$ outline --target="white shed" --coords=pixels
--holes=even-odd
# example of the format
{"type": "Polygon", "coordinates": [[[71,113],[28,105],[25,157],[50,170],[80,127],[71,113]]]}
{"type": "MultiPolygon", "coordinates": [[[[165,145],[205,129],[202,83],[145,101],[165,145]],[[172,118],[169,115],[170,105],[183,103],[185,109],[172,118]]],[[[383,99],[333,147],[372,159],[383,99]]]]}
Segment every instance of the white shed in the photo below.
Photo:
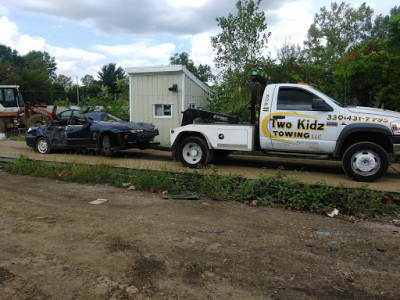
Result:
{"type": "Polygon", "coordinates": [[[182,112],[189,108],[193,108],[204,107],[211,94],[209,87],[197,78],[182,65],[170,65],[168,66],[144,67],[138,67],[126,68],[129,78],[130,114],[130,120],[151,123],[158,127],[160,134],[155,140],[163,146],[170,146],[169,135],[171,129],[180,126],[182,118],[182,112]]]}

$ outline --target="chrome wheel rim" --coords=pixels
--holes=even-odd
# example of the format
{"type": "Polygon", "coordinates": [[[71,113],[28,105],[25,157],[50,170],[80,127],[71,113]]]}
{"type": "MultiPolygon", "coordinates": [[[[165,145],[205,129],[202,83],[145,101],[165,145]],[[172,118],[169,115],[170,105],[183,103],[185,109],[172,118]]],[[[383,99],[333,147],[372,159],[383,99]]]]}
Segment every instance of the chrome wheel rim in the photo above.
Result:
{"type": "Polygon", "coordinates": [[[203,155],[203,152],[201,148],[198,144],[192,142],[187,144],[183,147],[182,154],[183,158],[188,164],[192,164],[193,165],[199,163],[203,155]]]}
{"type": "Polygon", "coordinates": [[[378,155],[374,152],[370,150],[360,150],[353,155],[351,159],[351,165],[352,169],[356,174],[364,176],[367,176],[375,174],[380,168],[381,166],[381,161],[378,155]]]}
{"type": "Polygon", "coordinates": [[[42,139],[42,140],[39,141],[37,145],[38,151],[41,153],[46,153],[48,149],[48,145],[47,141],[46,141],[42,139]]]}

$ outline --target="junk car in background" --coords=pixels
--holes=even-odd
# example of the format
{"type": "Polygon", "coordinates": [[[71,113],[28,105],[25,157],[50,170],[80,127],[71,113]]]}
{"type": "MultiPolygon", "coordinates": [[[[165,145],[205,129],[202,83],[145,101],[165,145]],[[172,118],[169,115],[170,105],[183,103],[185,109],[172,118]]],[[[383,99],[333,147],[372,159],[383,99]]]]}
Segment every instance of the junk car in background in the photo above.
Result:
{"type": "Polygon", "coordinates": [[[115,152],[126,149],[133,148],[145,149],[154,145],[153,140],[159,133],[158,129],[152,124],[141,122],[130,122],[124,121],[109,113],[103,112],[91,112],[77,115],[73,115],[69,118],[62,118],[42,126],[29,128],[26,137],[26,143],[36,151],[42,154],[50,153],[54,149],[94,149],[102,151],[106,156],[110,156],[115,152]]]}

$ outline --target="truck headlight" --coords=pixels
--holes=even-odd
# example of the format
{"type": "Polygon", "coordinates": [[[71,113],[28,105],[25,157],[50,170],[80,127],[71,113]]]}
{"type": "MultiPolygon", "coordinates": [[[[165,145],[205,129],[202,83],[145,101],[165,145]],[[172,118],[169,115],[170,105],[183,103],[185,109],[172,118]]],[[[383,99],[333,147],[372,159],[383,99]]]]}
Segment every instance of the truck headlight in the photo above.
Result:
{"type": "Polygon", "coordinates": [[[396,122],[398,121],[395,122],[391,122],[391,128],[393,133],[396,134],[400,134],[400,122],[396,122]]]}

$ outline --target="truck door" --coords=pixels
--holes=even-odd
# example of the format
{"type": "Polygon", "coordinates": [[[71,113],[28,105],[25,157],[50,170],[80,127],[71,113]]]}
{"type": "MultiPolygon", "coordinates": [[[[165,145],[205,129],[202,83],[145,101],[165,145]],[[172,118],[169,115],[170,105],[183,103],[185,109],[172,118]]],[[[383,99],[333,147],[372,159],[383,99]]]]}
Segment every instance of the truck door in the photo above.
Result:
{"type": "Polygon", "coordinates": [[[332,115],[340,115],[340,107],[331,101],[329,97],[310,87],[304,88],[300,85],[293,85],[287,86],[283,85],[275,87],[271,112],[263,119],[264,128],[261,128],[266,136],[270,138],[273,150],[278,151],[314,153],[332,153],[335,147],[338,131],[338,122],[330,122],[332,115]]]}

